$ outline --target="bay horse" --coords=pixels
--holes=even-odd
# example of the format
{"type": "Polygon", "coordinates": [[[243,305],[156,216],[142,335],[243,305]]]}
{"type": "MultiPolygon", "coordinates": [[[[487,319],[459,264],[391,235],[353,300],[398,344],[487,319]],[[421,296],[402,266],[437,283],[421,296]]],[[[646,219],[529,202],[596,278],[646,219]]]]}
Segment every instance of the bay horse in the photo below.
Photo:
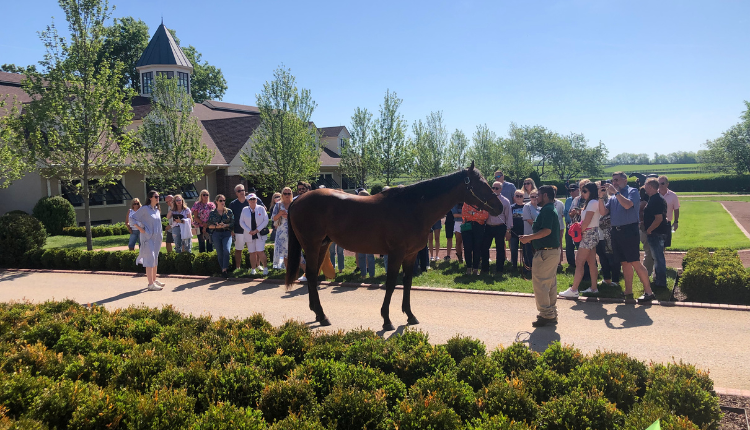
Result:
{"type": "Polygon", "coordinates": [[[331,325],[321,306],[318,291],[318,276],[323,261],[328,258],[328,245],[333,242],[347,250],[365,254],[388,254],[385,298],[381,310],[381,315],[384,320],[383,329],[387,331],[395,329],[389,317],[389,308],[400,267],[404,269],[402,311],[407,315],[409,324],[420,323],[411,311],[410,296],[414,264],[418,252],[425,247],[430,228],[457,203],[466,202],[495,215],[502,214],[503,206],[472,161],[471,166],[454,173],[405,186],[394,187],[372,196],[357,196],[329,189],[321,189],[308,192],[295,199],[289,208],[288,219],[289,225],[288,262],[285,282],[288,289],[296,279],[301,259],[301,250],[305,251],[309,304],[321,326],[331,325]]]}

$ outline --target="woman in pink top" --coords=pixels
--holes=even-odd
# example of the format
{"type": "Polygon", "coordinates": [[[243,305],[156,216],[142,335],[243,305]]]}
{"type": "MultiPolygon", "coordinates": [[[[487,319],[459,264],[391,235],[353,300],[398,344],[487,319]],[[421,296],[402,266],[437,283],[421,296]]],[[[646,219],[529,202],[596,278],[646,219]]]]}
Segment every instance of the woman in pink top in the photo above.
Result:
{"type": "Polygon", "coordinates": [[[193,224],[199,228],[198,236],[199,252],[213,252],[213,247],[209,238],[209,234],[207,230],[207,223],[210,213],[217,208],[214,203],[210,201],[209,191],[204,189],[200,193],[199,201],[195,202],[191,210],[193,217],[193,224]]]}

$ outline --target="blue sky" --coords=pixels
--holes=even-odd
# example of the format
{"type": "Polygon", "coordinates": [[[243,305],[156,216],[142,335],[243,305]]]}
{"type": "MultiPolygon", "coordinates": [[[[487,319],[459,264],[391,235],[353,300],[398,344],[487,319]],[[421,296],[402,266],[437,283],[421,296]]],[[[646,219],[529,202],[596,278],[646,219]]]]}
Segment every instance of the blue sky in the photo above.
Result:
{"type": "MultiPolygon", "coordinates": [[[[523,125],[541,125],[561,133],[582,132],[591,143],[604,142],[612,155],[624,152],[668,152],[701,149],[706,139],[712,139],[737,122],[746,100],[750,100],[750,1],[389,1],[365,2],[152,1],[130,0],[117,2],[114,17],[133,16],[147,22],[153,35],[163,14],[166,26],[175,30],[184,45],[193,44],[209,62],[221,68],[230,86],[223,101],[255,105],[255,96],[276,67],[283,62],[297,78],[299,86],[310,89],[319,106],[312,118],[318,126],[348,125],[357,105],[376,113],[387,88],[403,99],[402,112],[409,123],[442,109],[448,130],[462,129],[470,137],[477,125],[485,123],[499,135],[505,135],[510,121],[523,125]]],[[[66,28],[58,2],[29,0],[3,4],[4,25],[0,29],[0,63],[33,64],[44,54],[37,35],[55,16],[58,27],[66,28]]]]}

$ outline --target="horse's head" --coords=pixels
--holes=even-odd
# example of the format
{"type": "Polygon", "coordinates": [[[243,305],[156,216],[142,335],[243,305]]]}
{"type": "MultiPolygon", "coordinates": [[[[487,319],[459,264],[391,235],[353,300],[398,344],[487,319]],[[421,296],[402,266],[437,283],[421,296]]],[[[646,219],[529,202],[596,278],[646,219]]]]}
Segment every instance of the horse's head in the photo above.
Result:
{"type": "Polygon", "coordinates": [[[474,160],[471,165],[465,170],[466,174],[464,181],[466,188],[463,201],[475,206],[479,209],[488,211],[491,215],[496,216],[501,214],[503,209],[502,203],[493,192],[491,187],[478,170],[474,166],[474,160]]]}

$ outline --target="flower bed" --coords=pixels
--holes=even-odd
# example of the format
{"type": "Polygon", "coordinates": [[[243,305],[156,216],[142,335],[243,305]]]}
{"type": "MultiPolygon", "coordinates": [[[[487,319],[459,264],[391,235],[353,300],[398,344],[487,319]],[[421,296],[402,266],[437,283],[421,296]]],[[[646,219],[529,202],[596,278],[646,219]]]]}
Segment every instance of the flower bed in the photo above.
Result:
{"type": "Polygon", "coordinates": [[[624,354],[601,352],[587,357],[574,348],[555,343],[541,355],[518,343],[487,353],[483,343],[467,337],[454,337],[444,345],[431,345],[426,333],[409,329],[386,340],[367,330],[344,332],[312,332],[305,324],[291,321],[274,328],[258,314],[243,320],[185,316],[168,307],[157,309],[141,307],[109,312],[101,307],[87,308],[70,301],[32,304],[0,304],[0,406],[2,428],[73,428],[352,429],[554,429],[577,428],[642,430],[659,418],[664,429],[717,429],[721,414],[713,383],[706,373],[684,364],[647,365],[624,354]]]}

